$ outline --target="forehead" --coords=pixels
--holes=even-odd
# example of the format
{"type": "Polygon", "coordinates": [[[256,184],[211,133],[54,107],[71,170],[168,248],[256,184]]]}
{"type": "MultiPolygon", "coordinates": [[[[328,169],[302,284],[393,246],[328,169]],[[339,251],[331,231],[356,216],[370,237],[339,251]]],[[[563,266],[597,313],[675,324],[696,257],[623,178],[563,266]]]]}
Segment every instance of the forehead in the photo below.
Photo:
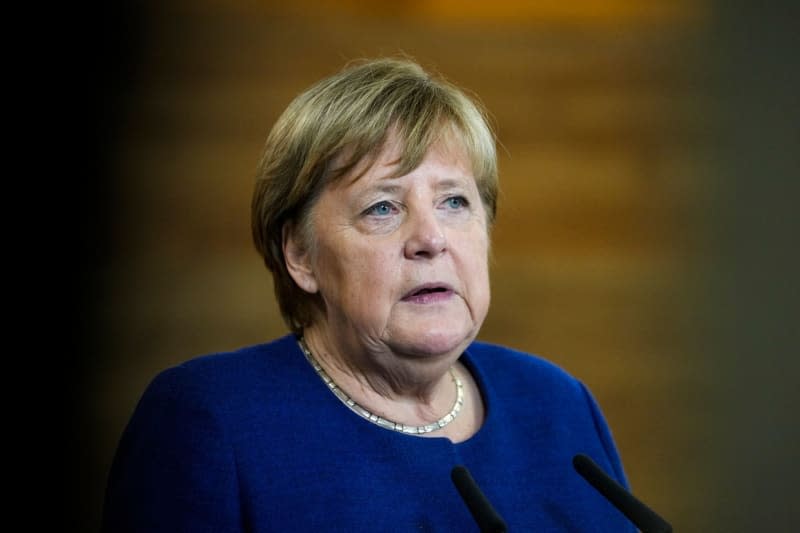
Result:
{"type": "Polygon", "coordinates": [[[392,182],[412,173],[424,163],[438,167],[442,175],[449,180],[464,180],[475,181],[470,156],[460,136],[444,130],[428,147],[414,147],[418,153],[409,153],[403,140],[397,135],[391,132],[379,150],[358,162],[352,170],[343,176],[339,182],[340,186],[360,188],[371,185],[377,181],[384,182],[392,182]]]}

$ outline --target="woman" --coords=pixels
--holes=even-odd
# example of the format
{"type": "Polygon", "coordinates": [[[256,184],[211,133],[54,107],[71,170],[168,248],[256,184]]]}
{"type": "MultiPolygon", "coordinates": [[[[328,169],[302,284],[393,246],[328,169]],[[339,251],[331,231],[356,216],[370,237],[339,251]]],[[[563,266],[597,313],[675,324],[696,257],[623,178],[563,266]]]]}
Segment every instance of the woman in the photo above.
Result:
{"type": "Polygon", "coordinates": [[[490,306],[488,256],[498,188],[494,138],[480,109],[458,89],[406,60],[381,59],[352,66],[298,96],[279,119],[268,138],[253,199],[252,221],[255,244],[273,275],[277,299],[291,334],[266,344],[194,359],[160,374],[146,390],[122,437],[109,479],[104,516],[106,531],[469,531],[478,528],[449,478],[454,465],[465,465],[512,531],[632,531],[625,519],[572,470],[571,459],[585,452],[622,483],[626,482],[611,435],[595,402],[582,384],[546,361],[502,347],[474,341],[490,306]]]}

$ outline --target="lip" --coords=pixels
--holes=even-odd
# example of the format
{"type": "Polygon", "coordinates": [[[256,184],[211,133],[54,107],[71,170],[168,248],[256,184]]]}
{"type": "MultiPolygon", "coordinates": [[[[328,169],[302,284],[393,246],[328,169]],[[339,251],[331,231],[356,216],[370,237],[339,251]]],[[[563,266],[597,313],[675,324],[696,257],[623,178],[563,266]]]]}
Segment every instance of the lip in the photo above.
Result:
{"type": "Polygon", "coordinates": [[[438,282],[431,282],[418,285],[413,288],[404,295],[401,300],[406,302],[423,304],[439,302],[450,298],[455,292],[450,284],[438,282]]]}

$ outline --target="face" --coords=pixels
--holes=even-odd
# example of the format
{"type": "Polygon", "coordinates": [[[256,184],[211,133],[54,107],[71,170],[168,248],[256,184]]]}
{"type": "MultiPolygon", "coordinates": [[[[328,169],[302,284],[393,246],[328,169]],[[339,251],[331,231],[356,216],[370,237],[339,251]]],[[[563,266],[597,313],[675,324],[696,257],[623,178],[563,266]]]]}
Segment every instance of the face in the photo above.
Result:
{"type": "Polygon", "coordinates": [[[307,292],[319,292],[327,310],[319,327],[343,349],[389,350],[414,357],[461,352],[476,335],[487,313],[490,297],[488,266],[489,241],[486,216],[472,172],[469,158],[458,143],[444,141],[431,147],[421,164],[408,174],[392,178],[400,147],[390,141],[375,162],[358,180],[347,176],[325,189],[312,210],[313,249],[295,255],[298,267],[289,269],[297,283],[307,292]]]}

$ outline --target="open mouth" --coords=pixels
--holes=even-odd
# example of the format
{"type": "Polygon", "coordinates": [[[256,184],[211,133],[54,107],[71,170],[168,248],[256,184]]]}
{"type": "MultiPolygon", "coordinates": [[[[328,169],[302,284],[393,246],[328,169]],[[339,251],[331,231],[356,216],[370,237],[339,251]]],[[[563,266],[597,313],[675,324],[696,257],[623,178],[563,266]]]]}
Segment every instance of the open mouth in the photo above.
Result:
{"type": "Polygon", "coordinates": [[[453,289],[446,285],[424,285],[416,288],[404,296],[403,300],[419,303],[424,303],[438,300],[442,298],[445,298],[452,294],[453,289]]]}
{"type": "Polygon", "coordinates": [[[440,292],[448,292],[448,289],[441,287],[435,287],[433,288],[425,288],[415,291],[410,294],[411,297],[440,292]]]}

